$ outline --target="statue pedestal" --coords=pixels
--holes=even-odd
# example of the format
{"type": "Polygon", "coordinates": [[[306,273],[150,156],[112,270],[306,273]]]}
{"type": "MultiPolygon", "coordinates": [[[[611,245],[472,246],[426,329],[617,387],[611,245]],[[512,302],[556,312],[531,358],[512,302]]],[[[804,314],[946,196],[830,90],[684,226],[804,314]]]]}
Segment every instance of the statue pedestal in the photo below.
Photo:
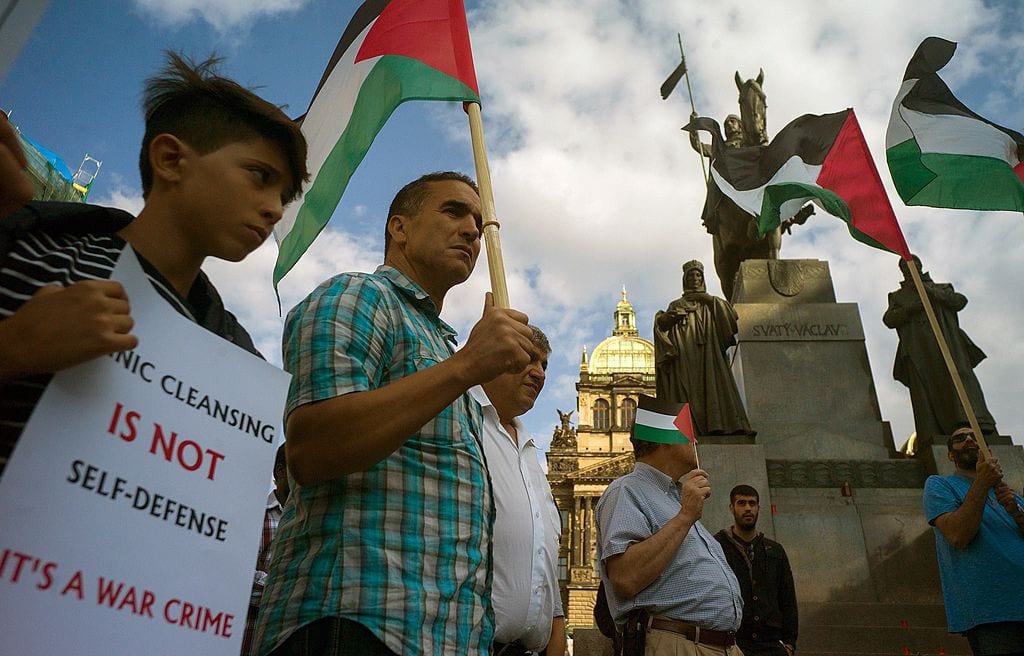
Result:
{"type": "Polygon", "coordinates": [[[744,462],[744,471],[712,470],[712,481],[719,484],[704,515],[718,525],[732,523],[727,506],[729,488],[746,477],[768,488],[762,495],[759,528],[782,543],[789,555],[801,604],[815,603],[831,609],[838,603],[866,604],[879,610],[901,600],[942,608],[932,533],[921,512],[922,486],[928,472],[922,460],[903,457],[894,447],[889,425],[882,420],[865,344],[863,328],[857,304],[837,302],[827,262],[816,260],[748,260],[741,264],[732,301],[740,320],[732,368],[757,437],[742,455],[709,453],[708,461],[730,457],[746,460],[763,451],[763,471],[753,462],[744,462]]]}
{"type": "Polygon", "coordinates": [[[790,459],[862,459],[887,458],[896,454],[887,422],[882,422],[870,368],[857,304],[836,302],[827,262],[816,260],[749,260],[742,263],[732,301],[739,317],[739,332],[733,360],[733,374],[746,401],[749,420],[769,458],[790,459]]]}

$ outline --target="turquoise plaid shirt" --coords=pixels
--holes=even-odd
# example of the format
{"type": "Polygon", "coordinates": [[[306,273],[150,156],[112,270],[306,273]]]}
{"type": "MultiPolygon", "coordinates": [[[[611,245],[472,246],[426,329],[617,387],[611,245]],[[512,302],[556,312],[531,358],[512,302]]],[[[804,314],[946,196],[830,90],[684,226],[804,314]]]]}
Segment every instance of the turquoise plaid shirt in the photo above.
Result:
{"type": "MultiPolygon", "coordinates": [[[[367,471],[343,476],[322,485],[300,486],[295,484],[278,529],[255,638],[261,654],[266,654],[302,626],[323,617],[340,616],[362,623],[397,654],[485,654],[493,636],[493,614],[490,606],[492,498],[482,450],[480,406],[466,393],[406,440],[402,447],[367,471]]],[[[397,269],[382,265],[373,274],[345,273],[326,281],[290,312],[286,320],[283,345],[285,369],[294,374],[285,415],[301,405],[350,393],[379,388],[452,356],[455,331],[440,319],[430,296],[397,269]]]]}

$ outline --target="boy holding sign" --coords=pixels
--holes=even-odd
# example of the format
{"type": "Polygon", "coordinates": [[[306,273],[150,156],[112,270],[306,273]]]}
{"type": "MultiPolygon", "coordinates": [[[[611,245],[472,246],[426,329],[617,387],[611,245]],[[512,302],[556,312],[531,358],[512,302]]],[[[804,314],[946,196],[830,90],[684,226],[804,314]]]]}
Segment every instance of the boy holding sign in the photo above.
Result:
{"type": "Polygon", "coordinates": [[[252,339],[224,307],[215,288],[200,269],[207,256],[238,262],[263,243],[282,214],[284,206],[300,193],[302,181],[307,180],[305,140],[298,127],[279,108],[212,70],[219,61],[213,58],[197,64],[169,52],[167,68],[147,82],[143,104],[146,127],[140,154],[140,169],[145,206],[136,218],[120,210],[70,203],[32,203],[0,221],[0,473],[52,373],[104,355],[136,347],[129,300],[120,284],[108,279],[121,251],[131,245],[156,291],[181,314],[254,354],[252,339]]]}

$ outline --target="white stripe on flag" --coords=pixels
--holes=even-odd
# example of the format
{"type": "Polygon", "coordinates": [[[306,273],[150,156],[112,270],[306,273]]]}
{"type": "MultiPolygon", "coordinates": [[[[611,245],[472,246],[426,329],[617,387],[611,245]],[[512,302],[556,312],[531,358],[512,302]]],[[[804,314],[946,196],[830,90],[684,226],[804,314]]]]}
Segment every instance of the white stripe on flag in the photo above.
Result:
{"type": "Polygon", "coordinates": [[[943,114],[937,115],[923,113],[900,106],[899,110],[900,116],[908,125],[914,136],[922,153],[982,156],[1004,160],[1013,168],[1019,163],[1016,153],[1016,143],[1004,132],[984,122],[970,117],[943,114]]]}
{"type": "Polygon", "coordinates": [[[772,177],[765,186],[749,190],[740,191],[727,182],[715,168],[711,166],[711,173],[722,192],[731,199],[740,207],[755,217],[761,213],[764,191],[766,187],[776,183],[787,182],[801,182],[815,185],[822,169],[822,165],[809,165],[797,156],[793,154],[772,177]]]}
{"type": "MultiPolygon", "coordinates": [[[[380,58],[376,57],[355,63],[355,58],[375,20],[357,38],[339,60],[306,114],[301,129],[308,143],[307,166],[310,173],[310,181],[305,185],[304,191],[313,185],[321,168],[351,119],[357,95],[366,78],[380,58]]],[[[298,202],[290,203],[274,230],[279,242],[291,231],[302,203],[301,197],[298,202]]]]}
{"type": "Polygon", "coordinates": [[[887,149],[913,138],[913,134],[904,121],[899,118],[899,110],[903,101],[919,80],[914,79],[904,81],[899,90],[893,104],[886,133],[886,141],[885,145],[887,149]]]}
{"type": "Polygon", "coordinates": [[[678,431],[678,429],[674,424],[675,417],[649,411],[641,408],[636,411],[635,422],[638,424],[658,429],[665,430],[678,431]]]}

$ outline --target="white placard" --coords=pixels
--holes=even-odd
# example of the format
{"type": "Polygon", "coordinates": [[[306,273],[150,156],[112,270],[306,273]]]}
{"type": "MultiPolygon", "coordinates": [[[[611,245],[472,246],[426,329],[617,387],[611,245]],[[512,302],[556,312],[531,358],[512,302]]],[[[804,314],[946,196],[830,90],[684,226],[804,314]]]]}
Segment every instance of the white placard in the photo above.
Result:
{"type": "Polygon", "coordinates": [[[31,655],[192,654],[236,656],[240,650],[275,450],[290,376],[181,316],[154,291],[130,248],[126,248],[112,276],[125,286],[140,343],[134,351],[103,357],[54,375],[0,478],[0,642],[4,653],[31,655]]]}

